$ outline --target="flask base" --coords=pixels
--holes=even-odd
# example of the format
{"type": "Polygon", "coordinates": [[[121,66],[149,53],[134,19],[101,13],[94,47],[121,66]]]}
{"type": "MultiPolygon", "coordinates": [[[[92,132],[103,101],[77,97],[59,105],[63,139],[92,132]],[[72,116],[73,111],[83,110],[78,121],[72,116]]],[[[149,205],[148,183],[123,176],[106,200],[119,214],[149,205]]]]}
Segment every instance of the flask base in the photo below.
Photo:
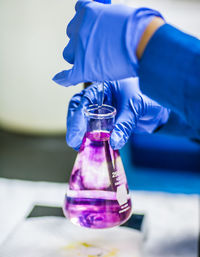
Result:
{"type": "Polygon", "coordinates": [[[116,199],[113,200],[109,199],[85,198],[66,197],[65,202],[63,210],[66,217],[73,223],[77,225],[89,228],[98,229],[110,228],[116,226],[120,225],[126,222],[129,218],[131,214],[131,199],[127,200],[126,206],[123,210],[116,199]]]}

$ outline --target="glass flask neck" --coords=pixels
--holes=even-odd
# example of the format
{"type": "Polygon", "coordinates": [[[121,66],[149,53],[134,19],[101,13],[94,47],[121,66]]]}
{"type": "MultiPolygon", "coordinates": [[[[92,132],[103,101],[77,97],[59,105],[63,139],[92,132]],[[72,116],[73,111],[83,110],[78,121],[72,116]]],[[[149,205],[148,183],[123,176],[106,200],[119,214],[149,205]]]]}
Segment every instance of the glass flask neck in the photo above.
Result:
{"type": "Polygon", "coordinates": [[[91,105],[85,108],[84,113],[87,120],[87,132],[100,132],[104,134],[105,133],[109,133],[112,131],[114,124],[116,112],[116,109],[113,107],[105,104],[100,107],[97,105],[91,105]]]}

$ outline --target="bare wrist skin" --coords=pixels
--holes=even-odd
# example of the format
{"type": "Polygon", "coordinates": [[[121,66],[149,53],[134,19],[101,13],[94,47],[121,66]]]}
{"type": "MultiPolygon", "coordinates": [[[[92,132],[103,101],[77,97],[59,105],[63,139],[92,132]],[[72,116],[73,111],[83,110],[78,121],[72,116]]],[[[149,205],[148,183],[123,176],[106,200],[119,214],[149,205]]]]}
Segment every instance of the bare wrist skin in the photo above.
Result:
{"type": "Polygon", "coordinates": [[[149,24],[145,30],[141,38],[137,48],[136,53],[138,59],[142,59],[141,58],[146,47],[149,41],[158,28],[159,28],[165,23],[163,19],[159,17],[154,17],[152,21],[149,24]]]}

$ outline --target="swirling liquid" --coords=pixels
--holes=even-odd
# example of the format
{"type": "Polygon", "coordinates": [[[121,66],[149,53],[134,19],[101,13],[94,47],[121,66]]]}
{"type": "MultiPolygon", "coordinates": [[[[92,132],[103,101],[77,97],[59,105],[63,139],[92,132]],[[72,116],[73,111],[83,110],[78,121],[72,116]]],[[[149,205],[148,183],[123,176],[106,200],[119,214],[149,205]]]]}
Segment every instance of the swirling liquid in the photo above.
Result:
{"type": "Polygon", "coordinates": [[[99,132],[93,132],[87,133],[84,139],[75,163],[71,176],[69,189],[66,195],[63,209],[65,216],[71,220],[75,224],[90,228],[107,228],[119,225],[127,221],[131,213],[131,201],[128,189],[126,178],[120,156],[118,151],[115,151],[111,148],[109,143],[110,133],[97,131],[99,132]]]}

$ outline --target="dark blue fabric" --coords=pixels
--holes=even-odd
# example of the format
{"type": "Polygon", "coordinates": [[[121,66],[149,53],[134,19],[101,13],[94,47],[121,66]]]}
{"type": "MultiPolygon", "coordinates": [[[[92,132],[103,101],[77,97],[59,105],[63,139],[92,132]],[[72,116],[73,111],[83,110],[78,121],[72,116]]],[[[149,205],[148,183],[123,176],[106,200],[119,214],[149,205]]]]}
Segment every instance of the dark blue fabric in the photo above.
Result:
{"type": "MultiPolygon", "coordinates": [[[[196,194],[200,194],[200,173],[195,171],[187,170],[177,170],[158,168],[149,168],[136,165],[134,161],[134,157],[137,157],[137,153],[132,150],[131,142],[129,142],[120,151],[126,174],[128,182],[129,188],[133,190],[156,191],[174,193],[196,194]]],[[[185,138],[181,143],[183,152],[186,151],[192,155],[198,151],[198,145],[191,145],[188,148],[189,140],[187,143],[185,138]]],[[[166,152],[168,149],[170,153],[172,146],[176,148],[175,151],[179,151],[177,144],[171,139],[167,147],[166,152]]],[[[157,160],[162,159],[162,154],[165,154],[165,152],[160,150],[157,156],[157,160]]],[[[145,141],[145,147],[152,147],[152,143],[148,146],[145,141]]],[[[174,156],[174,159],[170,161],[176,162],[176,156],[174,156]]],[[[161,144],[160,148],[164,147],[161,144]]],[[[153,136],[152,134],[148,137],[153,136]]],[[[181,141],[181,139],[178,140],[181,141]]]]}
{"type": "Polygon", "coordinates": [[[182,137],[186,137],[191,139],[194,140],[200,140],[199,134],[198,130],[197,130],[183,120],[179,115],[172,111],[171,112],[169,116],[168,122],[158,130],[158,134],[165,134],[182,137]]]}
{"type": "MultiPolygon", "coordinates": [[[[200,40],[182,32],[170,25],[166,24],[159,28],[150,40],[139,63],[139,70],[140,86],[143,93],[144,93],[161,104],[175,111],[188,126],[189,132],[184,131],[184,133],[191,133],[190,138],[200,138],[200,40]]],[[[181,131],[181,126],[177,126],[172,129],[181,131]]],[[[184,130],[187,128],[184,125],[184,130]]]]}
{"type": "Polygon", "coordinates": [[[134,165],[138,167],[158,169],[164,170],[181,171],[181,172],[186,171],[196,172],[199,173],[199,181],[200,179],[200,144],[191,141],[184,137],[171,136],[169,135],[152,134],[150,135],[133,135],[131,139],[131,144],[132,158],[134,165]]]}

